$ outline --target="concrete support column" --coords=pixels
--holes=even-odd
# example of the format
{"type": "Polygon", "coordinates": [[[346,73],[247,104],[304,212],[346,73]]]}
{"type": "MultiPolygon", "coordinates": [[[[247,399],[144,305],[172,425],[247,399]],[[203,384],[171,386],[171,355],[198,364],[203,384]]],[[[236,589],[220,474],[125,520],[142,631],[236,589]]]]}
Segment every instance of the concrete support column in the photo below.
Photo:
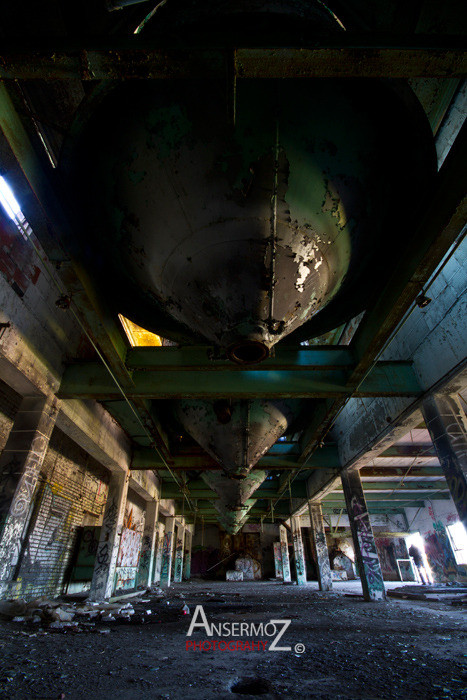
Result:
{"type": "Polygon", "coordinates": [[[161,578],[162,558],[165,526],[161,523],[158,523],[157,535],[154,568],[153,583],[159,583],[161,578]]]}
{"type": "Polygon", "coordinates": [[[175,545],[175,552],[174,575],[174,583],[182,583],[183,566],[184,554],[184,550],[185,528],[180,525],[177,528],[177,535],[175,545]]]}
{"type": "Polygon", "coordinates": [[[368,601],[381,601],[386,599],[384,584],[380,564],[362,487],[360,476],[357,470],[352,471],[344,470],[341,474],[342,482],[354,545],[357,563],[362,585],[364,598],[368,601]]]}
{"type": "Polygon", "coordinates": [[[295,567],[298,585],[306,585],[307,579],[306,570],[303,541],[302,538],[300,517],[291,517],[292,535],[295,559],[295,567]]]}
{"type": "Polygon", "coordinates": [[[435,395],[430,397],[423,403],[422,410],[424,420],[429,431],[460,519],[467,530],[467,419],[459,400],[456,396],[435,395]]]}
{"type": "Polygon", "coordinates": [[[169,516],[166,520],[165,531],[163,541],[161,570],[160,583],[160,587],[165,588],[170,586],[171,582],[172,554],[173,556],[173,540],[175,523],[175,519],[169,516]]]}
{"type": "Polygon", "coordinates": [[[317,566],[319,587],[321,591],[327,591],[332,590],[332,577],[331,573],[328,549],[325,532],[321,503],[308,502],[310,521],[311,533],[311,538],[317,566]]]}
{"type": "Polygon", "coordinates": [[[6,444],[0,458],[0,594],[6,591],[15,574],[15,569],[24,543],[24,539],[31,510],[31,505],[41,466],[45,457],[58,410],[58,404],[55,399],[28,397],[22,400],[6,444]]]}
{"type": "Polygon", "coordinates": [[[90,590],[89,599],[96,601],[110,598],[113,592],[116,565],[120,542],[120,538],[123,525],[129,480],[129,472],[120,472],[111,474],[108,493],[94,569],[90,590]]]}
{"type": "Polygon", "coordinates": [[[281,543],[280,541],[274,542],[273,547],[274,555],[275,575],[276,579],[283,579],[282,560],[281,547],[281,543]]]}
{"type": "Polygon", "coordinates": [[[146,511],[145,524],[143,534],[141,552],[138,573],[138,585],[145,586],[150,586],[151,584],[154,565],[156,540],[158,523],[159,501],[153,501],[147,502],[146,511]]]}
{"type": "Polygon", "coordinates": [[[190,530],[186,529],[185,534],[185,545],[184,549],[183,570],[182,576],[183,580],[189,580],[191,577],[191,559],[192,541],[193,535],[190,530]]]}
{"type": "Polygon", "coordinates": [[[287,532],[286,528],[282,525],[279,526],[281,549],[282,564],[283,578],[283,582],[287,583],[291,582],[291,578],[290,563],[288,549],[287,532]]]}

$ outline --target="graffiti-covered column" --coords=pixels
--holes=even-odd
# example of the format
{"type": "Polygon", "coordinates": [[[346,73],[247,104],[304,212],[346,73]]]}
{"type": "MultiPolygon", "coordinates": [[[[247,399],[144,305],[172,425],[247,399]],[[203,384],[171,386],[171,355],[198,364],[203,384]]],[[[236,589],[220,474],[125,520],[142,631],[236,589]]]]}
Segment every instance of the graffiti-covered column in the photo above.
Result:
{"type": "Polygon", "coordinates": [[[184,558],[183,561],[183,572],[182,576],[183,580],[189,580],[191,577],[191,560],[192,540],[193,536],[191,531],[188,529],[186,529],[185,534],[184,558]]]}
{"type": "Polygon", "coordinates": [[[274,559],[275,571],[275,575],[276,579],[283,579],[282,561],[281,546],[281,542],[279,541],[273,543],[274,559]]]}
{"type": "Polygon", "coordinates": [[[289,554],[288,550],[287,531],[284,525],[280,525],[279,528],[281,547],[282,566],[283,576],[283,583],[291,583],[291,576],[289,554]]]}
{"type": "Polygon", "coordinates": [[[160,585],[162,588],[169,587],[171,583],[172,553],[173,555],[173,540],[175,523],[175,519],[171,517],[166,518],[165,531],[163,540],[160,585]]]}
{"type": "Polygon", "coordinates": [[[175,551],[174,574],[174,583],[181,583],[182,579],[183,570],[184,550],[185,528],[180,525],[177,528],[177,534],[175,544],[175,551]]]}
{"type": "Polygon", "coordinates": [[[292,536],[294,549],[295,567],[298,585],[305,585],[307,581],[305,559],[303,542],[302,538],[300,517],[291,517],[292,536]]]}
{"type": "Polygon", "coordinates": [[[332,589],[332,577],[331,573],[328,549],[327,545],[321,504],[310,501],[308,503],[309,508],[310,522],[312,537],[311,537],[317,565],[319,587],[321,591],[328,591],[332,589]]]}
{"type": "Polygon", "coordinates": [[[155,500],[147,503],[146,510],[145,524],[143,534],[141,552],[138,573],[138,585],[143,586],[147,586],[151,585],[152,575],[154,564],[156,539],[157,534],[159,502],[155,500]]]}
{"type": "Polygon", "coordinates": [[[124,471],[117,473],[112,473],[110,481],[107,499],[96,557],[90,590],[89,599],[96,601],[110,598],[113,592],[116,566],[124,517],[130,474],[124,471]]]}
{"type": "Polygon", "coordinates": [[[22,400],[7,441],[0,458],[0,594],[6,591],[15,573],[15,569],[24,543],[23,541],[31,511],[31,505],[41,466],[45,457],[58,410],[58,402],[54,399],[27,397],[22,400]]]}
{"type": "Polygon", "coordinates": [[[154,568],[153,583],[159,583],[161,578],[162,558],[163,547],[165,527],[163,523],[158,523],[156,543],[154,564],[154,568]]]}
{"type": "Polygon", "coordinates": [[[381,601],[386,599],[384,584],[378,555],[359,473],[357,470],[352,471],[344,470],[341,474],[343,487],[359,573],[360,575],[364,598],[368,601],[381,601]]]}
{"type": "Polygon", "coordinates": [[[456,396],[435,395],[427,399],[422,406],[422,412],[427,427],[429,431],[460,519],[467,530],[467,420],[460,402],[456,396]]]}

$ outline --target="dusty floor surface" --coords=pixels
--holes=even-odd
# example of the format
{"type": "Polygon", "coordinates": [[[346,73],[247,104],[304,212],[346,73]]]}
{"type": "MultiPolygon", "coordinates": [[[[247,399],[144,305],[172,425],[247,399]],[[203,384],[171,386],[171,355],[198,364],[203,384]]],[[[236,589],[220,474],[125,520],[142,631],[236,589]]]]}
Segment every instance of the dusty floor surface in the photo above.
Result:
{"type": "MultiPolygon", "coordinates": [[[[457,608],[443,603],[391,600],[387,603],[367,603],[353,592],[359,589],[353,584],[338,583],[334,593],[320,593],[312,582],[305,587],[285,586],[276,582],[224,583],[194,581],[173,586],[166,600],[141,603],[133,602],[136,612],[130,622],[121,620],[87,626],[84,631],[66,630],[46,631],[38,625],[1,621],[0,626],[0,698],[132,699],[231,699],[236,697],[291,698],[381,699],[386,698],[467,698],[467,657],[465,608],[457,608]],[[186,649],[187,641],[210,641],[203,629],[198,629],[191,638],[186,635],[197,603],[202,603],[209,623],[233,622],[266,623],[271,619],[291,619],[291,623],[278,645],[292,647],[291,651],[246,650],[204,651],[186,649]],[[232,689],[238,680],[259,680],[253,695],[235,693],[232,689]],[[181,610],[186,601],[192,615],[183,615],[181,610]],[[294,651],[295,644],[305,645],[302,654],[294,651]]],[[[214,635],[210,640],[233,641],[232,637],[214,635]]],[[[272,639],[264,634],[254,637],[270,643],[272,639]]],[[[246,641],[248,637],[236,637],[234,641],[246,641]]]]}

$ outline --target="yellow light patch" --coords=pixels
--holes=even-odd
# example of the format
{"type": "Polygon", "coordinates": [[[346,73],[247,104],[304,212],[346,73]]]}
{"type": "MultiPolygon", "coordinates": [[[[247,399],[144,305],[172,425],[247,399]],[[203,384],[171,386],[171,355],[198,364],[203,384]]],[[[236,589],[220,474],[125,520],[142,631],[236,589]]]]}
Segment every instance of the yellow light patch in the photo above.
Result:
{"type": "Polygon", "coordinates": [[[120,314],[119,313],[119,318],[132,347],[153,346],[162,346],[161,338],[157,335],[144,329],[127,318],[120,314]]]}

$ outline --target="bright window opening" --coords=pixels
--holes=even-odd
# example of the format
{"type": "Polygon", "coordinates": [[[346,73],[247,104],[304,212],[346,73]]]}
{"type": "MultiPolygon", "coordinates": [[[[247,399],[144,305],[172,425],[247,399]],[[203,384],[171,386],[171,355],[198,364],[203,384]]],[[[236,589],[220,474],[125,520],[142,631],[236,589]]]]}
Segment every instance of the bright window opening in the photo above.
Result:
{"type": "Polygon", "coordinates": [[[460,521],[452,525],[447,526],[447,530],[451,543],[456,561],[458,565],[463,565],[467,564],[467,534],[463,523],[460,521]]]}
{"type": "Polygon", "coordinates": [[[8,217],[13,221],[18,229],[25,238],[27,238],[27,234],[30,230],[29,225],[10,186],[3,176],[0,176],[0,203],[8,217]]]}

